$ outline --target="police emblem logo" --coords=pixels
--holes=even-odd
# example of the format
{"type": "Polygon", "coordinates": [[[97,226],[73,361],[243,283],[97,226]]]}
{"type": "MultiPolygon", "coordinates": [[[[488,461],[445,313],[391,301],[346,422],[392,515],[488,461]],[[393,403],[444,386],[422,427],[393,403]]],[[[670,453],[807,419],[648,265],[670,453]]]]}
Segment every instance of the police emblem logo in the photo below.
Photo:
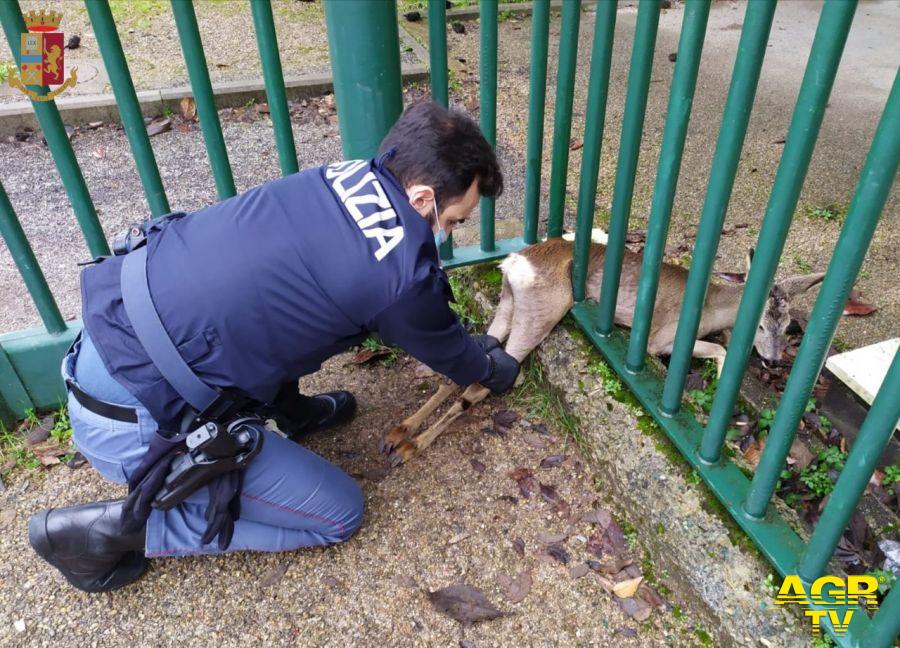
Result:
{"type": "Polygon", "coordinates": [[[69,78],[64,78],[64,52],[65,46],[64,33],[57,31],[62,18],[60,11],[28,11],[24,16],[28,32],[21,35],[19,75],[14,72],[9,75],[9,85],[20,90],[34,101],[50,101],[67,88],[74,87],[77,82],[77,68],[72,68],[69,78]],[[26,87],[26,86],[61,86],[44,94],[26,87]]]}

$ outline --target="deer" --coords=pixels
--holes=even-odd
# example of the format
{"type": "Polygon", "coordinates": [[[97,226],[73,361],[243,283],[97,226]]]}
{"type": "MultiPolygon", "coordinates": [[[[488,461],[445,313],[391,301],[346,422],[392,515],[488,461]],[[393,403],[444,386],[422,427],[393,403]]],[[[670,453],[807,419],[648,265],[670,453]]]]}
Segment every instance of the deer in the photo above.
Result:
{"type": "MultiPolygon", "coordinates": [[[[508,256],[500,265],[502,280],[500,300],[486,334],[505,344],[505,351],[521,363],[549,334],[573,306],[571,273],[574,245],[570,238],[554,238],[530,246],[508,256]]],[[[423,431],[419,431],[429,416],[461,387],[451,383],[443,383],[432,397],[417,411],[390,430],[382,439],[381,448],[395,468],[427,447],[464,412],[487,397],[490,391],[479,384],[470,385],[435,423],[423,431]]],[[[825,273],[813,273],[790,277],[772,284],[753,344],[760,357],[770,363],[779,363],[787,346],[786,330],[791,320],[789,312],[792,298],[821,283],[825,273]]],[[[648,342],[648,352],[654,356],[671,355],[689,271],[680,265],[662,263],[648,342]]],[[[710,282],[693,351],[693,358],[714,358],[720,375],[726,354],[725,346],[701,339],[715,333],[730,330],[734,325],[744,288],[744,284],[710,282]]],[[[632,325],[643,255],[625,248],[614,317],[615,324],[627,327],[632,325]]],[[[603,274],[606,246],[595,239],[605,239],[601,231],[592,237],[589,253],[586,294],[598,296],[603,274]]],[[[752,249],[747,261],[752,261],[752,249]]]]}

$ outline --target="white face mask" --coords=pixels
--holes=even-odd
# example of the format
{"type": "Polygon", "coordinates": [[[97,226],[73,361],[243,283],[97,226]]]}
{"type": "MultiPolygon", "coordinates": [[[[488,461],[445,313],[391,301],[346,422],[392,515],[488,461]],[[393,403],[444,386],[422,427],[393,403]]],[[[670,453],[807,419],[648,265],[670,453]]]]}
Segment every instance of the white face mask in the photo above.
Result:
{"type": "Polygon", "coordinates": [[[436,198],[433,198],[433,206],[436,224],[438,228],[434,235],[435,243],[438,248],[446,241],[448,237],[446,232],[440,223],[437,206],[436,198]]]}

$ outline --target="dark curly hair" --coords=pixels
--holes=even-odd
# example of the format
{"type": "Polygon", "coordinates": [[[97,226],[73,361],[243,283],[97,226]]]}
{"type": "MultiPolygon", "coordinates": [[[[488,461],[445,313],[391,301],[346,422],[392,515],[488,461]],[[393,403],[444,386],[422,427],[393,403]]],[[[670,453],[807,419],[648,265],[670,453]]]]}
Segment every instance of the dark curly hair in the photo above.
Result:
{"type": "Polygon", "coordinates": [[[462,113],[449,110],[432,100],[412,105],[406,109],[381,143],[379,154],[395,149],[385,165],[404,187],[416,184],[428,185],[434,189],[439,204],[446,205],[458,202],[477,177],[479,194],[494,198],[503,192],[503,177],[495,153],[474,121],[462,113]]]}

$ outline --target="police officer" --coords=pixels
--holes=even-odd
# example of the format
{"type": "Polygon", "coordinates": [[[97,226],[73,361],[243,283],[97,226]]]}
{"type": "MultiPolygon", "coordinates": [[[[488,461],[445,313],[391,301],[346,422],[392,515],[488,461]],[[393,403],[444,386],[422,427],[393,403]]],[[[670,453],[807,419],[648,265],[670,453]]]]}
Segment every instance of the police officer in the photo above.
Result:
{"type": "Polygon", "coordinates": [[[80,590],[109,591],[136,580],[146,568],[147,558],[245,550],[282,551],[346,541],[362,524],[363,497],[357,484],[338,468],[297,443],[306,433],[348,421],[356,411],[355,398],[346,390],[310,397],[297,393],[297,378],[315,372],[324,360],[355,345],[374,332],[462,386],[478,382],[501,394],[513,385],[520,366],[492,341],[469,336],[448,306],[452,294],[438,257],[438,244],[472,212],[481,197],[502,193],[502,175],[492,149],[471,119],[428,101],[407,109],[383,141],[378,159],[350,161],[307,170],[267,183],[212,206],[155,222],[146,235],[146,276],[154,308],[180,356],[199,379],[215,389],[240,394],[277,422],[287,437],[266,430],[261,450],[242,472],[233,498],[212,517],[213,489],[200,488],[176,507],[164,510],[148,506],[153,493],[141,493],[167,445],[197,414],[154,364],[135,331],[123,305],[121,267],[126,256],[109,257],[85,269],[81,276],[84,330],[62,362],[74,443],[99,473],[112,481],[129,484],[130,498],[41,511],[31,518],[28,537],[35,550],[80,590]]]}

